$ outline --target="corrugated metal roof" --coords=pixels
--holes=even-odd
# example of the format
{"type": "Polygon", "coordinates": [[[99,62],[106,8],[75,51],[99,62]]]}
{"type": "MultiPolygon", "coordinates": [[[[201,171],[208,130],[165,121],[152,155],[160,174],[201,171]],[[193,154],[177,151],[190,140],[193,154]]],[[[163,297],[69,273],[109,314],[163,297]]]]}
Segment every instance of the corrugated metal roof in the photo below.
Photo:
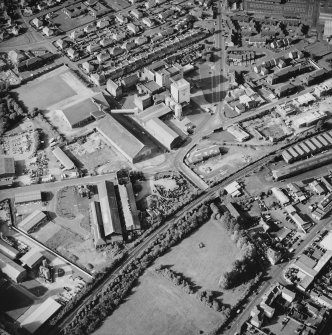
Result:
{"type": "Polygon", "coordinates": [[[64,153],[60,147],[56,147],[52,152],[55,156],[65,168],[65,169],[70,170],[75,168],[75,165],[69,157],[64,153]]]}
{"type": "Polygon", "coordinates": [[[28,233],[37,225],[43,220],[46,218],[46,214],[43,212],[39,210],[35,210],[34,212],[29,215],[18,224],[19,228],[27,233],[28,233]]]}
{"type": "Polygon", "coordinates": [[[15,202],[16,204],[30,202],[38,202],[42,200],[41,193],[40,189],[35,191],[33,191],[21,193],[15,195],[15,202]]]}

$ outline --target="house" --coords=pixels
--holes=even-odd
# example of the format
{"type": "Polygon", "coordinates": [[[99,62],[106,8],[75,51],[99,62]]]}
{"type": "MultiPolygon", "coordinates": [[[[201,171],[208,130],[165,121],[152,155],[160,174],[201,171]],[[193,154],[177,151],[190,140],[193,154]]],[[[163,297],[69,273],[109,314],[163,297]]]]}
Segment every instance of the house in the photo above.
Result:
{"type": "Polygon", "coordinates": [[[85,33],[84,31],[80,29],[75,29],[77,30],[73,30],[70,34],[70,36],[69,34],[70,38],[74,40],[83,36],[85,33]]]}
{"type": "Polygon", "coordinates": [[[94,65],[90,63],[87,61],[83,63],[82,62],[82,67],[85,72],[90,73],[94,71],[95,69],[94,65]]]}
{"type": "Polygon", "coordinates": [[[108,52],[104,50],[105,51],[100,52],[97,56],[97,61],[101,64],[103,63],[110,58],[110,56],[108,52]]]}
{"type": "Polygon", "coordinates": [[[53,36],[54,34],[54,30],[48,27],[44,27],[42,30],[43,34],[44,34],[49,37],[49,36],[53,36]]]}
{"type": "Polygon", "coordinates": [[[43,22],[39,19],[38,18],[35,18],[32,20],[32,24],[37,28],[41,28],[43,26],[43,22]]]}
{"type": "Polygon", "coordinates": [[[57,47],[58,47],[62,50],[66,48],[68,44],[68,42],[67,41],[62,39],[58,39],[55,43],[57,47]]]}
{"type": "Polygon", "coordinates": [[[132,23],[130,23],[127,25],[127,29],[134,34],[137,34],[139,31],[139,27],[132,23]]]}
{"type": "Polygon", "coordinates": [[[75,60],[79,55],[78,51],[72,48],[68,48],[67,51],[67,55],[73,60],[75,60]]]}
{"type": "Polygon", "coordinates": [[[148,28],[152,28],[154,25],[154,21],[153,21],[149,18],[148,17],[144,17],[142,20],[142,23],[146,25],[148,28]]]}
{"type": "Polygon", "coordinates": [[[120,97],[122,94],[122,89],[121,85],[116,84],[115,82],[110,79],[108,79],[107,84],[107,91],[112,95],[115,97],[120,97]]]}
{"type": "Polygon", "coordinates": [[[101,19],[97,21],[96,25],[98,29],[101,29],[106,27],[110,25],[110,21],[106,19],[101,19]]]}
{"type": "Polygon", "coordinates": [[[96,31],[96,27],[97,28],[94,24],[91,23],[84,27],[84,32],[86,33],[90,33],[96,31]]]}

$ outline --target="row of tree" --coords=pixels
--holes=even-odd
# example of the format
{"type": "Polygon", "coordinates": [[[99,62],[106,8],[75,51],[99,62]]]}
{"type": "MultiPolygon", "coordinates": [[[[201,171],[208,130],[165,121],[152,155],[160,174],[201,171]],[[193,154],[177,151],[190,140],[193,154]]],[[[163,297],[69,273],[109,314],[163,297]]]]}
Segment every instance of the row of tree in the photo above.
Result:
{"type": "Polygon", "coordinates": [[[229,213],[230,212],[225,212],[221,218],[221,222],[224,226],[234,244],[241,250],[241,256],[232,263],[231,269],[224,273],[221,277],[219,283],[220,287],[226,289],[230,289],[238,286],[248,281],[254,277],[260,270],[260,265],[257,260],[257,254],[256,249],[252,242],[248,238],[245,233],[243,229],[243,224],[239,224],[229,213]]]}
{"type": "Polygon", "coordinates": [[[18,122],[18,121],[24,117],[26,113],[22,107],[17,101],[14,97],[14,95],[10,93],[4,93],[0,98],[0,136],[3,135],[6,130],[11,126],[18,122]]]}
{"type": "MultiPolygon", "coordinates": [[[[78,335],[90,334],[101,325],[101,324],[119,305],[127,295],[144,271],[151,263],[151,262],[164,253],[171,247],[178,243],[210,218],[210,209],[208,205],[204,204],[200,204],[177,221],[169,225],[166,231],[158,235],[154,241],[134,259],[127,264],[115,278],[103,286],[102,290],[97,293],[80,309],[67,327],[63,330],[65,334],[80,334],[78,335]]],[[[57,320],[53,320],[54,325],[57,320]]]]}
{"type": "Polygon", "coordinates": [[[190,280],[183,276],[183,274],[176,272],[168,267],[161,266],[155,269],[158,274],[162,275],[170,281],[176,286],[181,287],[185,293],[193,295],[204,304],[218,312],[222,311],[222,312],[226,318],[229,316],[230,311],[229,307],[224,306],[220,301],[215,298],[213,292],[209,290],[199,290],[192,284],[190,280]]]}

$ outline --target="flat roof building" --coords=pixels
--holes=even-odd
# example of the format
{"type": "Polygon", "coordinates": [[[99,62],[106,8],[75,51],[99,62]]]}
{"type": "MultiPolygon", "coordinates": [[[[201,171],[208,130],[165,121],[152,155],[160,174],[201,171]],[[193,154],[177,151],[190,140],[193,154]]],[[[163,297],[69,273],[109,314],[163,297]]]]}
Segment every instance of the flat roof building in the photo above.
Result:
{"type": "Polygon", "coordinates": [[[1,272],[8,276],[11,279],[16,282],[21,282],[25,279],[26,275],[26,271],[23,267],[16,263],[4,254],[0,253],[0,268],[1,272]]]}
{"type": "Polygon", "coordinates": [[[11,177],[15,176],[15,167],[14,158],[10,157],[8,157],[0,156],[0,178],[4,178],[11,177]]]}
{"type": "Polygon", "coordinates": [[[102,134],[107,142],[113,146],[125,157],[131,162],[134,163],[138,162],[146,158],[151,154],[151,149],[149,148],[138,139],[113,117],[108,115],[99,122],[96,128],[100,134],[102,134]]]}
{"type": "Polygon", "coordinates": [[[276,199],[280,202],[282,206],[286,205],[290,203],[290,199],[288,197],[281,189],[277,187],[273,187],[271,190],[276,199]]]}
{"type": "Polygon", "coordinates": [[[138,210],[137,210],[135,197],[132,185],[131,183],[128,183],[124,185],[119,185],[119,191],[122,207],[122,209],[124,216],[127,231],[128,230],[141,229],[141,226],[140,221],[138,215],[138,210]]]}

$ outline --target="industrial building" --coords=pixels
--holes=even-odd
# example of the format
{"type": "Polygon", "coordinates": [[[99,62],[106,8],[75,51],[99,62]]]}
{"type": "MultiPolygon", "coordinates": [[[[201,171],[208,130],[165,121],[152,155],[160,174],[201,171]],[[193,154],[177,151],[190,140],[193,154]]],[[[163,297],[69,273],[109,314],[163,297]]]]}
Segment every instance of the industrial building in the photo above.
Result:
{"type": "Polygon", "coordinates": [[[108,115],[98,123],[96,127],[97,131],[103,136],[107,143],[114,147],[117,150],[132,163],[136,163],[147,158],[151,153],[153,151],[139,140],[123,126],[113,117],[108,115]]]}
{"type": "Polygon", "coordinates": [[[158,118],[152,118],[145,123],[145,129],[160,143],[169,150],[173,149],[178,145],[181,140],[180,136],[163,122],[158,118]]]}
{"type": "Polygon", "coordinates": [[[280,203],[283,207],[284,206],[290,203],[290,199],[289,198],[281,189],[277,187],[274,187],[271,189],[272,193],[275,197],[280,203]]]}
{"type": "Polygon", "coordinates": [[[47,220],[47,215],[43,212],[39,210],[36,210],[30,214],[24,219],[20,222],[18,224],[18,228],[23,231],[29,234],[35,231],[38,227],[40,225],[46,222],[47,220]]]}
{"type": "Polygon", "coordinates": [[[15,165],[14,160],[12,157],[8,157],[0,156],[0,178],[6,178],[15,176],[15,165]]]}
{"type": "Polygon", "coordinates": [[[35,190],[37,191],[24,192],[17,194],[15,194],[15,201],[14,199],[15,205],[20,205],[30,203],[40,203],[42,200],[42,194],[40,190],[35,190]]]}
{"type": "Polygon", "coordinates": [[[118,210],[118,205],[114,185],[111,181],[104,181],[98,184],[98,192],[101,211],[101,215],[102,223],[104,230],[104,236],[113,240],[123,240],[123,233],[121,225],[120,218],[118,210]]]}
{"type": "Polygon", "coordinates": [[[107,243],[106,242],[104,238],[104,234],[102,224],[102,217],[100,203],[96,201],[94,201],[89,204],[91,221],[91,230],[93,234],[93,239],[95,248],[98,248],[103,246],[107,243]]]}
{"type": "Polygon", "coordinates": [[[314,14],[318,5],[319,5],[319,1],[313,0],[294,0],[279,2],[281,1],[276,2],[275,0],[243,0],[243,10],[249,12],[263,14],[271,16],[296,17],[307,20],[312,22],[315,18],[314,19],[314,14]]]}
{"type": "Polygon", "coordinates": [[[53,299],[54,298],[48,297],[43,303],[39,304],[37,308],[30,314],[20,323],[21,327],[27,331],[28,333],[32,334],[36,333],[39,328],[59,310],[62,306],[62,305],[53,299]]]}
{"type": "Polygon", "coordinates": [[[137,210],[135,197],[132,185],[131,183],[128,183],[124,185],[119,185],[119,190],[120,198],[126,226],[126,229],[129,230],[141,229],[141,226],[140,221],[138,215],[138,210],[137,210]]]}
{"type": "Polygon", "coordinates": [[[18,283],[23,281],[25,279],[26,275],[26,270],[21,266],[5,255],[1,253],[0,254],[0,268],[1,272],[8,276],[10,279],[18,283]]]}
{"type": "Polygon", "coordinates": [[[198,163],[204,160],[220,155],[220,150],[219,146],[215,145],[214,145],[201,149],[196,150],[190,153],[187,159],[188,159],[188,162],[192,164],[198,163]]]}
{"type": "Polygon", "coordinates": [[[233,125],[227,128],[227,131],[235,137],[237,141],[242,142],[243,142],[249,139],[250,137],[250,135],[246,132],[238,125],[236,124],[237,125],[233,125]]]}
{"type": "Polygon", "coordinates": [[[63,151],[60,147],[56,147],[52,152],[57,159],[60,163],[64,167],[63,170],[71,170],[75,168],[75,164],[73,162],[63,151]]]}
{"type": "Polygon", "coordinates": [[[292,163],[299,160],[303,158],[309,157],[314,154],[328,149],[332,147],[332,131],[328,131],[299,143],[286,149],[282,152],[282,156],[285,162],[292,163]]]}
{"type": "Polygon", "coordinates": [[[176,103],[185,104],[191,103],[190,102],[190,86],[189,82],[184,79],[180,79],[180,80],[174,82],[170,85],[172,98],[173,98],[176,103]]]}
{"type": "Polygon", "coordinates": [[[19,254],[19,251],[9,244],[0,236],[0,253],[4,254],[4,255],[13,260],[16,259],[19,254]]]}
{"type": "Polygon", "coordinates": [[[226,204],[226,207],[227,209],[230,213],[232,217],[237,220],[238,219],[242,216],[241,215],[235,206],[232,202],[230,202],[226,204]]]}
{"type": "Polygon", "coordinates": [[[42,264],[43,259],[45,259],[45,258],[42,253],[33,249],[30,250],[20,258],[20,260],[23,266],[27,266],[28,268],[33,269],[42,264]]]}
{"type": "Polygon", "coordinates": [[[275,180],[279,180],[302,173],[327,164],[331,162],[332,162],[332,151],[327,151],[329,152],[322,153],[315,156],[307,159],[308,160],[298,162],[281,168],[277,170],[273,170],[272,173],[273,177],[275,180]]]}
{"type": "Polygon", "coordinates": [[[313,111],[302,113],[292,118],[293,126],[293,127],[297,129],[305,127],[309,127],[315,125],[318,121],[323,120],[326,118],[326,113],[322,111],[316,110],[318,111],[313,111]]]}
{"type": "Polygon", "coordinates": [[[81,127],[91,122],[100,118],[101,117],[105,116],[105,112],[110,108],[103,94],[99,93],[91,97],[70,105],[61,111],[64,119],[67,123],[70,128],[76,128],[81,127]],[[102,114],[100,117],[100,113],[102,114]]]}

